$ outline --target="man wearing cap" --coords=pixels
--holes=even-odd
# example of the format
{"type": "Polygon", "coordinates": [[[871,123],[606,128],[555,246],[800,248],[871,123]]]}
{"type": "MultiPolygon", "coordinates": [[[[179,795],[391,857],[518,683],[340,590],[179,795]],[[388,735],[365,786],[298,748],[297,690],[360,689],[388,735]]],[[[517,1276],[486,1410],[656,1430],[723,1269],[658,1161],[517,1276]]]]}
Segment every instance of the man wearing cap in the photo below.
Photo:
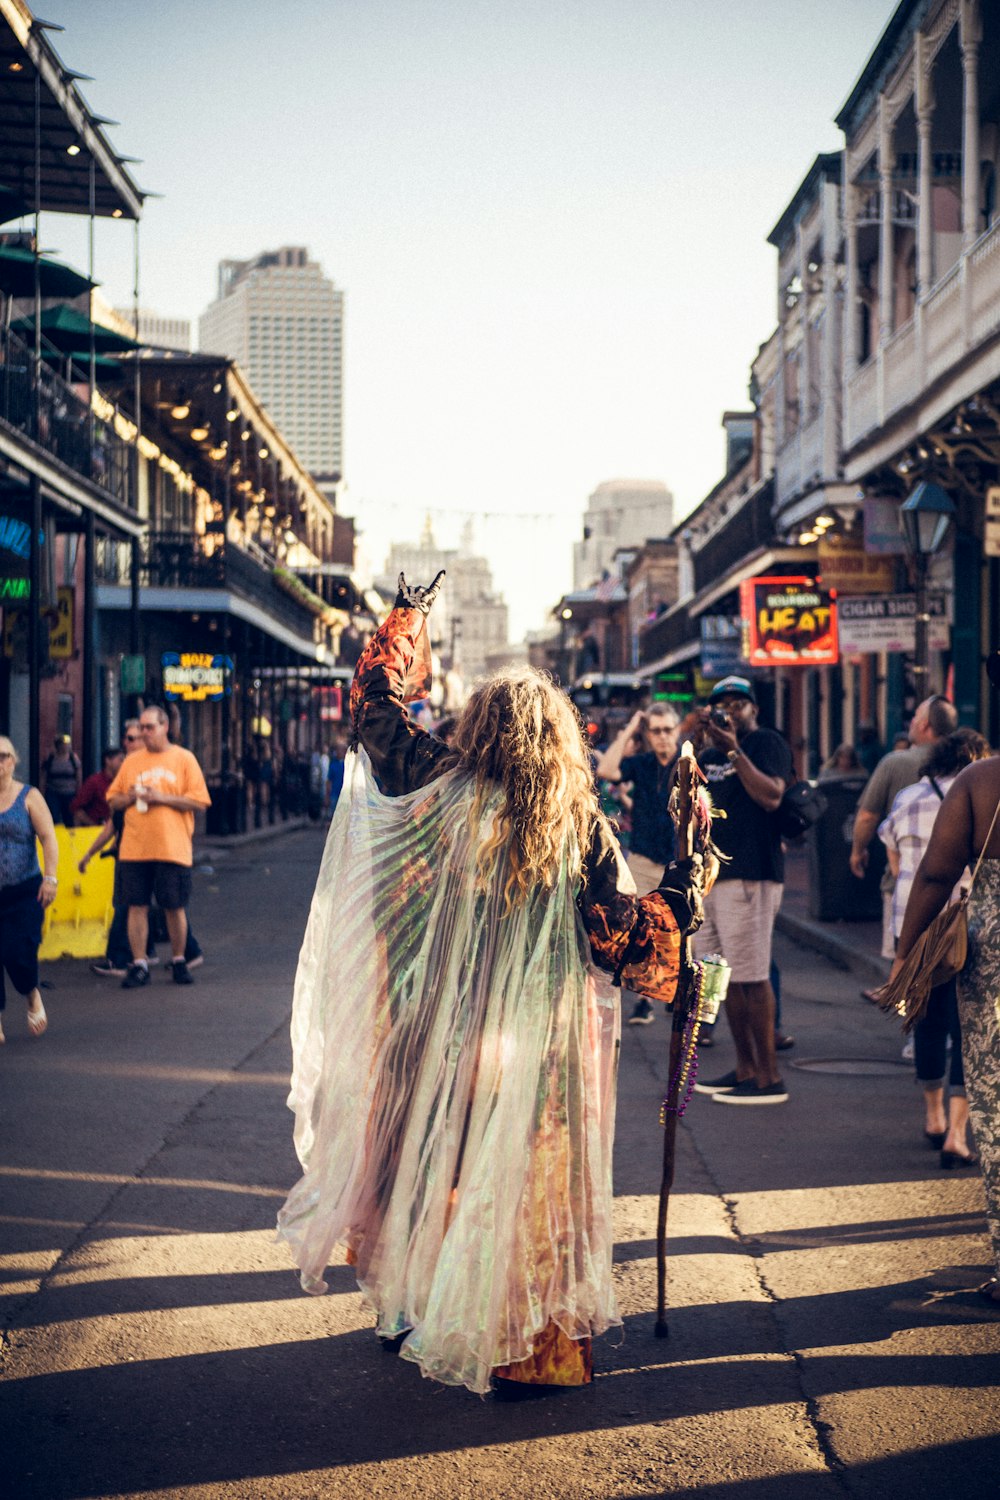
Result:
{"type": "Polygon", "coordinates": [[[788,1096],[777,1070],[775,1050],[775,1000],[769,979],[773,930],[783,891],[784,868],[781,839],[775,814],[794,775],[790,746],[777,732],[758,727],[758,707],[753,685],[746,677],[728,676],[715,685],[702,718],[708,746],[699,758],[715,808],[726,815],[713,821],[712,837],[723,858],[716,884],[705,902],[705,922],[693,941],[696,958],[720,952],[732,968],[726,1010],[737,1053],[736,1068],[721,1078],[694,1085],[698,1092],[712,1094],[719,1104],[764,1105],[786,1102],[788,1096]]]}

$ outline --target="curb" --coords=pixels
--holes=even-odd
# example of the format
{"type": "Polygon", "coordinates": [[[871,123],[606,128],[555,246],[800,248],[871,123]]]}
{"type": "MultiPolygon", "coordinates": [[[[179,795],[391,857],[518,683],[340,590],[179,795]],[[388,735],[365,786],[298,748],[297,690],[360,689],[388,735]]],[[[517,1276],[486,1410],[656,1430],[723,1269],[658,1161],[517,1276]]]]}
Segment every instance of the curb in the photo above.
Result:
{"type": "Polygon", "coordinates": [[[859,950],[848,937],[827,930],[816,922],[784,912],[779,912],[776,919],[776,928],[800,944],[822,954],[870,984],[882,985],[888,977],[888,962],[880,957],[859,950]]]}
{"type": "Polygon", "coordinates": [[[267,825],[238,834],[207,837],[196,843],[195,848],[196,860],[209,853],[243,847],[255,843],[265,841],[306,828],[314,827],[318,829],[322,825],[312,821],[307,817],[303,816],[267,825]]]}

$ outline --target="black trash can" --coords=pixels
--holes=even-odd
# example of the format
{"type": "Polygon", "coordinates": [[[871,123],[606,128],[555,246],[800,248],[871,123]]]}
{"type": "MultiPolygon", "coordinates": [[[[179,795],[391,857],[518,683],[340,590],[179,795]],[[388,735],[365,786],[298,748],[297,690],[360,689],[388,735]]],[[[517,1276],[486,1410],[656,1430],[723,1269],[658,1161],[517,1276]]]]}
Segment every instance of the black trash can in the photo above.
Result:
{"type": "Polygon", "coordinates": [[[822,781],[821,788],[828,803],[826,811],[806,835],[809,878],[808,906],[811,917],[824,921],[881,921],[882,911],[880,880],[886,864],[885,849],[876,834],[870,844],[868,865],[864,880],[858,880],[851,872],[849,864],[856,806],[866,782],[860,775],[822,781]]]}

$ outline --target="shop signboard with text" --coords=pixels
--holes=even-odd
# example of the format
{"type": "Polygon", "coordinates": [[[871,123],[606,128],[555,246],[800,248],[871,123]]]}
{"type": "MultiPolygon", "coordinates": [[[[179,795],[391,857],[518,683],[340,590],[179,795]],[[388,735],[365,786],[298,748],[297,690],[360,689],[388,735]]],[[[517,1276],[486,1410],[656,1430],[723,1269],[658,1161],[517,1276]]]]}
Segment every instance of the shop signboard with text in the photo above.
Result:
{"type": "Polygon", "coordinates": [[[196,702],[217,701],[230,694],[233,662],[227,655],[193,652],[166,652],[161,659],[164,698],[173,701],[196,702]]]}
{"type": "Polygon", "coordinates": [[[742,661],[742,627],[739,618],[720,615],[711,616],[703,615],[700,622],[701,649],[700,654],[702,674],[708,678],[720,678],[737,671],[742,661]]]}
{"type": "Polygon", "coordinates": [[[852,537],[828,534],[820,538],[818,545],[818,567],[824,588],[835,591],[838,597],[844,594],[891,594],[896,587],[895,558],[889,554],[868,552],[860,542],[852,537]]]}
{"type": "Polygon", "coordinates": [[[752,577],[741,584],[741,609],[744,633],[743,659],[753,667],[834,665],[838,660],[837,637],[837,604],[835,594],[818,586],[810,577],[752,577]]]}
{"type": "MultiPolygon", "coordinates": [[[[915,649],[915,628],[916,602],[914,594],[865,598],[857,597],[840,600],[838,625],[840,649],[843,656],[888,653],[913,653],[915,649]]],[[[930,650],[947,650],[951,641],[945,597],[938,594],[928,596],[928,646],[930,650]]]]}

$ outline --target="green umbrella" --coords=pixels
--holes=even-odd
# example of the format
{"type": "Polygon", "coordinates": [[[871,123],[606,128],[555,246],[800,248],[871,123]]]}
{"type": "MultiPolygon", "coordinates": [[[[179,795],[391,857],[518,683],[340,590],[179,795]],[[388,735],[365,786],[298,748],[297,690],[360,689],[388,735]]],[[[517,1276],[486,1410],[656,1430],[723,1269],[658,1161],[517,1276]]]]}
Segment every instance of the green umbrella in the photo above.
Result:
{"type": "MultiPolygon", "coordinates": [[[[85,314],[70,306],[60,305],[41,312],[41,332],[47,343],[63,354],[89,354],[92,336],[95,352],[113,354],[133,350],[140,347],[135,341],[100,324],[92,324],[85,314]]],[[[15,320],[12,326],[19,333],[31,339],[36,324],[31,316],[15,320]]]]}
{"type": "MultiPolygon", "coordinates": [[[[11,298],[33,297],[35,289],[35,255],[29,250],[21,247],[0,246],[0,292],[11,298]]],[[[95,283],[65,264],[40,257],[38,261],[39,287],[41,297],[75,297],[89,291],[95,283]]]]}

